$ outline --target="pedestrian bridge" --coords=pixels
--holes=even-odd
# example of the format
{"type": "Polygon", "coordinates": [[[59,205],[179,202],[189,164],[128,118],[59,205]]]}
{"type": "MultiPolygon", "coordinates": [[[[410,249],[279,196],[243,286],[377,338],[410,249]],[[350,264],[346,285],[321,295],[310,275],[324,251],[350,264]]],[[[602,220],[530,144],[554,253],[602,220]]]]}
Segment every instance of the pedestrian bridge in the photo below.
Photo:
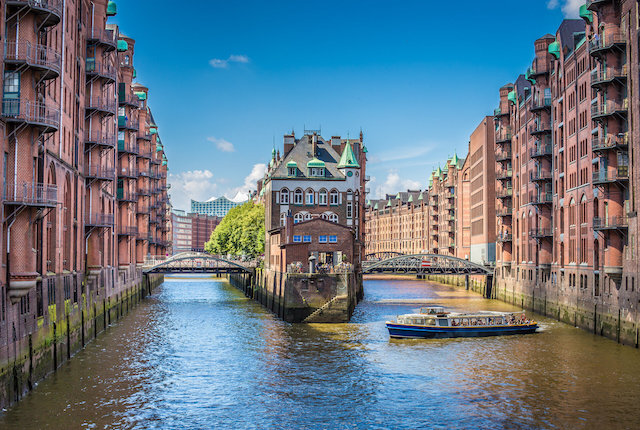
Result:
{"type": "Polygon", "coordinates": [[[467,260],[451,256],[436,254],[424,254],[402,255],[391,256],[386,258],[377,254],[369,254],[367,260],[362,262],[362,266],[363,274],[405,274],[428,275],[450,274],[455,275],[492,275],[493,273],[491,269],[479,264],[473,263],[467,260]]]}
{"type": "Polygon", "coordinates": [[[165,259],[152,259],[147,261],[143,267],[143,273],[215,273],[219,274],[242,273],[252,273],[257,265],[257,261],[244,261],[226,258],[222,256],[198,252],[183,252],[165,259]]]}

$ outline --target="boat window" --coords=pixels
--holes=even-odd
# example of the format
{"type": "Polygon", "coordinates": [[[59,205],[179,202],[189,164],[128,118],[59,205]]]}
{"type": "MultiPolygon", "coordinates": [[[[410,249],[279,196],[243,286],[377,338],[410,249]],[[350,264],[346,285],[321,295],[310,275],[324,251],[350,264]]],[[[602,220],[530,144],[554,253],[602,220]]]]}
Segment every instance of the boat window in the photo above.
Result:
{"type": "Polygon", "coordinates": [[[444,319],[439,319],[439,324],[437,325],[442,326],[449,326],[449,322],[448,319],[446,319],[442,318],[444,319]]]}

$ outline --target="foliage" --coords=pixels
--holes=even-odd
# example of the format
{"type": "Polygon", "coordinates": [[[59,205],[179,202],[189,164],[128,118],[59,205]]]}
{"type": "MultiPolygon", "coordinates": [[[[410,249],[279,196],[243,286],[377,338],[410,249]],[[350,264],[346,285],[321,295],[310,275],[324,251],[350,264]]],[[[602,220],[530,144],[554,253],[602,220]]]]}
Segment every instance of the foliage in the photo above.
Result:
{"type": "Polygon", "coordinates": [[[210,239],[205,245],[205,251],[212,254],[242,256],[254,258],[264,253],[265,241],[265,217],[264,206],[254,204],[251,200],[249,202],[231,209],[212,233],[210,239]]]}

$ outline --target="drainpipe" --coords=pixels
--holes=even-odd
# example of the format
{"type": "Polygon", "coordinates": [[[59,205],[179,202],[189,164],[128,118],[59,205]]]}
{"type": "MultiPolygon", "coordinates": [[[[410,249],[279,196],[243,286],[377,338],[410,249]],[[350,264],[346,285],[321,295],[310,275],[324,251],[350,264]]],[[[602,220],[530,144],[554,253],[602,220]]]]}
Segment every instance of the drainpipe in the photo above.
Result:
{"type": "Polygon", "coordinates": [[[12,226],[15,221],[15,216],[14,216],[9,224],[7,228],[7,240],[6,261],[6,285],[9,286],[10,274],[10,250],[11,230],[12,226]]]}
{"type": "MultiPolygon", "coordinates": [[[[60,120],[62,120],[62,114],[64,106],[63,103],[64,97],[61,96],[64,94],[64,81],[65,76],[64,72],[65,68],[65,46],[66,38],[64,34],[66,26],[66,0],[63,0],[62,29],[63,35],[62,39],[61,54],[62,59],[61,66],[61,72],[60,76],[61,78],[60,93],[61,95],[59,104],[60,108],[60,120]]],[[[62,145],[62,135],[64,134],[59,132],[58,155],[61,159],[62,155],[61,153],[62,145]]]]}

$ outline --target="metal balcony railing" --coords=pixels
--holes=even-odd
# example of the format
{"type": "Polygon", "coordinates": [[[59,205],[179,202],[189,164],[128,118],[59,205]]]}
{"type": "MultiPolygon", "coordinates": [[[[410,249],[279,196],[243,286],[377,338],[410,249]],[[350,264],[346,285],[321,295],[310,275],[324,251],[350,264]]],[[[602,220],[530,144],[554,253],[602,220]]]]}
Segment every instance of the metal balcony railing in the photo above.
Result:
{"type": "Polygon", "coordinates": [[[511,242],[512,240],[512,234],[508,233],[499,233],[496,238],[497,242],[502,243],[507,242],[511,242]]]}
{"type": "Polygon", "coordinates": [[[139,149],[138,145],[130,142],[127,142],[120,140],[118,142],[118,152],[122,153],[133,154],[137,155],[139,153],[139,149]]]}
{"type": "Polygon", "coordinates": [[[103,97],[94,97],[87,99],[85,105],[85,109],[88,110],[98,111],[115,115],[116,109],[116,105],[115,100],[109,98],[103,97]]]}
{"type": "Polygon", "coordinates": [[[533,124],[532,124],[529,129],[530,134],[549,133],[551,132],[551,126],[549,122],[543,121],[538,121],[533,124]]]}
{"type": "Polygon", "coordinates": [[[87,168],[86,175],[87,177],[100,179],[107,180],[115,180],[115,168],[111,167],[107,167],[100,165],[92,165],[87,168]]]}
{"type": "Polygon", "coordinates": [[[553,230],[550,228],[537,228],[539,229],[534,229],[529,231],[529,235],[532,237],[537,238],[553,237],[553,230]]]}
{"type": "Polygon", "coordinates": [[[552,146],[549,142],[548,144],[543,144],[537,145],[533,148],[531,148],[530,153],[530,157],[534,158],[537,157],[548,156],[552,155],[552,146]]]}
{"type": "Polygon", "coordinates": [[[118,177],[133,178],[137,178],[139,172],[134,168],[128,166],[125,166],[118,168],[118,177]]]}
{"type": "Polygon", "coordinates": [[[496,154],[496,161],[501,162],[506,161],[510,161],[512,157],[512,153],[511,151],[507,151],[501,150],[503,151],[497,151],[496,154]]]}
{"type": "Polygon", "coordinates": [[[106,29],[92,28],[89,33],[87,37],[87,44],[100,44],[105,46],[107,51],[110,51],[115,49],[117,45],[117,41],[116,39],[114,30],[106,29]]]}
{"type": "Polygon", "coordinates": [[[126,236],[136,236],[138,233],[138,227],[136,226],[120,226],[118,232],[119,235],[126,236]]]}
{"type": "Polygon", "coordinates": [[[140,139],[150,141],[152,140],[152,134],[148,132],[140,131],[139,131],[137,136],[139,140],[140,139]]]}
{"type": "Polygon", "coordinates": [[[592,183],[595,184],[614,183],[612,182],[629,181],[629,171],[628,166],[624,165],[622,166],[618,166],[615,170],[599,171],[593,172],[592,183]]]}
{"type": "Polygon", "coordinates": [[[54,206],[58,203],[57,189],[57,185],[50,185],[39,183],[24,182],[16,185],[9,183],[5,184],[3,192],[3,200],[5,204],[21,204],[33,206],[40,206],[45,207],[54,206]]]}
{"type": "Polygon", "coordinates": [[[153,151],[140,151],[138,154],[138,155],[140,158],[151,159],[153,155],[153,151]]]}
{"type": "Polygon", "coordinates": [[[540,170],[541,171],[536,171],[530,172],[530,181],[548,181],[552,179],[552,175],[550,171],[540,170]]]}
{"type": "Polygon", "coordinates": [[[500,130],[496,132],[495,137],[496,143],[498,143],[511,142],[512,136],[511,130],[509,129],[507,130],[500,130]]]}
{"type": "Polygon", "coordinates": [[[85,226],[102,227],[110,227],[114,225],[114,214],[92,213],[88,213],[86,215],[85,226]]]}
{"type": "Polygon", "coordinates": [[[593,119],[597,119],[599,117],[607,116],[615,114],[626,114],[628,107],[628,103],[627,98],[621,101],[611,100],[592,105],[591,110],[591,115],[593,119]]]}
{"type": "Polygon", "coordinates": [[[531,109],[532,111],[549,108],[551,107],[551,103],[552,101],[551,97],[542,97],[538,99],[534,99],[532,102],[531,109]]]}
{"type": "Polygon", "coordinates": [[[117,76],[117,70],[114,66],[97,61],[94,57],[88,57],[85,62],[85,71],[86,75],[91,76],[98,76],[106,79],[111,81],[115,81],[117,76]]]}
{"type": "Polygon", "coordinates": [[[589,50],[592,55],[597,55],[602,52],[611,49],[616,46],[622,46],[627,44],[627,38],[625,34],[621,32],[605,32],[601,34],[596,34],[589,43],[589,50]]]}
{"type": "Polygon", "coordinates": [[[130,202],[134,202],[138,199],[136,193],[131,192],[128,190],[123,189],[118,187],[117,192],[117,200],[121,201],[130,202]]]}
{"type": "Polygon", "coordinates": [[[62,15],[62,0],[7,0],[6,2],[7,6],[16,6],[23,7],[27,6],[32,9],[44,12],[54,15],[59,21],[62,15]]]}
{"type": "Polygon", "coordinates": [[[98,145],[108,147],[115,147],[116,141],[116,136],[112,134],[105,133],[101,131],[95,131],[90,133],[89,132],[85,133],[85,143],[89,145],[98,145]]]}
{"type": "Polygon", "coordinates": [[[546,193],[534,194],[531,198],[530,204],[551,204],[553,201],[553,197],[551,192],[544,192],[546,193]]]}
{"type": "Polygon", "coordinates": [[[45,127],[47,131],[55,131],[59,129],[60,123],[60,109],[43,103],[17,99],[4,98],[2,104],[2,115],[5,120],[9,122],[22,122],[33,125],[45,127]]]}
{"type": "Polygon", "coordinates": [[[139,128],[139,123],[135,121],[131,120],[125,116],[119,116],[118,119],[118,127],[121,128],[125,129],[136,130],[136,132],[139,128]]]}
{"type": "Polygon", "coordinates": [[[496,213],[496,214],[498,217],[502,217],[511,216],[513,210],[511,206],[506,206],[508,207],[503,207],[498,209],[496,213]]]}
{"type": "Polygon", "coordinates": [[[593,70],[591,73],[591,85],[594,86],[610,82],[617,79],[619,80],[627,78],[627,69],[626,65],[618,68],[610,67],[599,69],[593,70]]]}
{"type": "Polygon", "coordinates": [[[619,229],[623,229],[628,227],[628,221],[626,216],[611,216],[607,218],[594,217],[593,222],[593,230],[619,229]]]}
{"type": "Polygon", "coordinates": [[[496,196],[499,198],[508,198],[513,196],[513,189],[511,188],[505,188],[507,189],[503,189],[497,192],[496,196]]]}
{"type": "Polygon", "coordinates": [[[513,170],[511,169],[503,169],[496,172],[496,178],[499,180],[504,180],[512,178],[513,174],[513,170]]]}
{"type": "Polygon", "coordinates": [[[25,40],[21,41],[12,41],[10,40],[5,42],[5,61],[9,63],[23,63],[33,68],[46,72],[45,78],[54,78],[60,75],[62,64],[62,58],[59,52],[45,45],[35,44],[25,40]]]}
{"type": "Polygon", "coordinates": [[[605,137],[596,137],[592,138],[592,151],[602,151],[612,149],[624,148],[628,147],[628,133],[623,133],[616,135],[608,135],[605,137]]]}

